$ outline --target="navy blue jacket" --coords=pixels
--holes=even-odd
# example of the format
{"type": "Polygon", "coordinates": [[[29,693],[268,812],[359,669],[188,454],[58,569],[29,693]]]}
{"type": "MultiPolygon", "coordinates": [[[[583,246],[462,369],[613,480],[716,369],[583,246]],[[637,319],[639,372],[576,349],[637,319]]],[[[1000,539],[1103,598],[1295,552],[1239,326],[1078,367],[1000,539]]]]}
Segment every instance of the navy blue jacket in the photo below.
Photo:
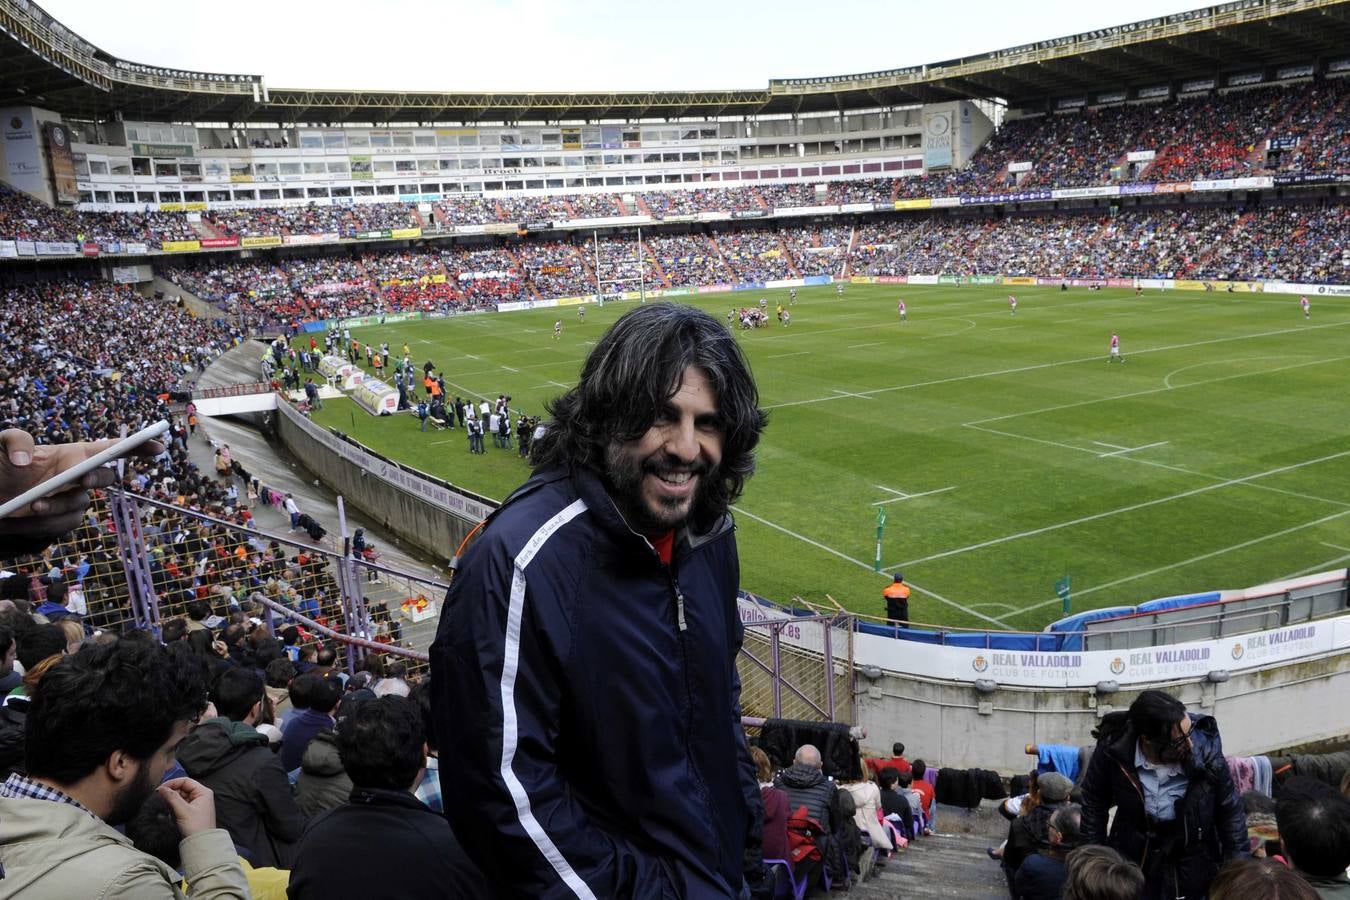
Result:
{"type": "Polygon", "coordinates": [[[663,565],[648,540],[631,531],[595,474],[538,473],[505,502],[464,557],[447,596],[431,657],[445,809],[460,840],[500,894],[513,897],[688,898],[737,897],[743,889],[743,853],[758,848],[762,801],[740,722],[739,681],[735,664],[743,634],[736,606],[739,565],[730,517],[704,535],[678,534],[671,566],[663,565]]]}
{"type": "Polygon", "coordinates": [[[1205,896],[1210,880],[1225,861],[1249,856],[1245,811],[1227,768],[1216,722],[1212,717],[1190,714],[1192,754],[1182,765],[1189,782],[1185,795],[1176,803],[1173,823],[1155,823],[1146,814],[1143,791],[1133,766],[1137,737],[1122,711],[1103,716],[1098,742],[1082,782],[1082,844],[1106,844],[1141,866],[1146,878],[1145,897],[1199,899],[1205,896]],[[1107,815],[1110,807],[1117,807],[1107,835],[1107,815]]]}

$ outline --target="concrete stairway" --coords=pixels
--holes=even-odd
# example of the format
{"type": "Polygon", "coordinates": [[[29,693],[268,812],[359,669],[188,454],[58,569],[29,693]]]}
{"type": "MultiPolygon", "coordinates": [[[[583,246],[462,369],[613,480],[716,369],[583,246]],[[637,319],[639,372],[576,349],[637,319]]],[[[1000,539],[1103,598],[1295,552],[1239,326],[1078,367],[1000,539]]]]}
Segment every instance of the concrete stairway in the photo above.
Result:
{"type": "Polygon", "coordinates": [[[846,896],[863,900],[915,900],[919,898],[945,898],[959,900],[1006,900],[1007,889],[1000,865],[985,854],[986,847],[998,845],[1007,835],[1007,822],[997,815],[994,803],[986,801],[980,809],[969,811],[939,806],[937,813],[937,834],[917,839],[863,883],[854,882],[846,896]]]}

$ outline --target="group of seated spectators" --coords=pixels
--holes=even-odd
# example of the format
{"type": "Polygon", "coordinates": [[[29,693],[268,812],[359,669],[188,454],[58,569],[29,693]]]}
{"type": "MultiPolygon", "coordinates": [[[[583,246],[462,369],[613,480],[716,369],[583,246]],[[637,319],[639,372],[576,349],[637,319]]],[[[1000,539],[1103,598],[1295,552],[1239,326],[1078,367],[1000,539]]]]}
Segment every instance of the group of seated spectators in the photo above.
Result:
{"type": "Polygon", "coordinates": [[[789,253],[785,248],[778,232],[772,229],[733,229],[716,234],[715,239],[728,266],[738,282],[763,282],[794,277],[789,253]]]}
{"type": "Polygon", "coordinates": [[[422,222],[414,206],[406,203],[368,203],[364,204],[316,205],[219,210],[213,210],[203,214],[203,219],[215,231],[224,236],[246,237],[336,233],[342,238],[349,238],[363,232],[421,227],[422,222]]]}
{"type": "Polygon", "coordinates": [[[1122,181],[1171,182],[1277,173],[1334,174],[1350,171],[1350,79],[1333,79],[1292,85],[1204,93],[1163,102],[1080,109],[1009,119],[961,169],[901,177],[880,177],[801,184],[763,184],[640,191],[632,211],[613,193],[489,197],[446,197],[424,221],[413,204],[396,202],[315,204],[207,211],[200,228],[182,212],[73,213],[48,207],[13,189],[0,187],[0,239],[56,241],[139,242],[151,246],[218,235],[246,237],[333,233],[344,239],[363,232],[420,227],[435,230],[458,226],[611,217],[647,211],[656,219],[711,213],[766,212],[773,209],[859,202],[885,204],[892,200],[1090,186],[1122,181]],[[1153,151],[1152,161],[1130,164],[1125,157],[1133,151],[1153,151]],[[1009,172],[1013,162],[1031,163],[1030,172],[1009,172]],[[1293,145],[1267,151],[1267,141],[1293,145]]]}
{"type": "Polygon", "coordinates": [[[716,249],[705,234],[652,234],[644,238],[650,254],[659,264],[667,282],[672,288],[693,285],[710,285],[723,283],[729,279],[729,275],[716,249]]]}
{"type": "MultiPolygon", "coordinates": [[[[1303,283],[1345,283],[1350,277],[1350,252],[1339,238],[1350,224],[1350,207],[1342,205],[1266,205],[1247,210],[1221,206],[1127,207],[1110,216],[1097,209],[995,217],[986,213],[833,220],[779,227],[709,227],[705,233],[644,234],[642,247],[629,235],[600,239],[599,274],[607,293],[635,290],[643,280],[649,289],[771,280],[822,275],[901,276],[911,274],[999,275],[1087,278],[1128,277],[1191,278],[1244,281],[1281,280],[1303,283]]],[[[204,299],[223,304],[232,316],[246,311],[272,322],[414,310],[442,312],[500,302],[588,295],[595,293],[595,243],[530,238],[493,243],[241,261],[206,260],[165,270],[165,276],[204,299]]]]}
{"type": "Polygon", "coordinates": [[[780,233],[794,261],[800,276],[828,275],[840,276],[853,231],[852,227],[844,224],[831,224],[818,227],[800,226],[783,228],[780,233]]]}
{"type": "Polygon", "coordinates": [[[581,254],[585,250],[567,241],[541,240],[523,242],[513,247],[526,276],[543,298],[548,298],[589,295],[595,292],[594,279],[590,277],[581,254]]]}
{"type": "Polygon", "coordinates": [[[116,437],[124,425],[131,433],[159,417],[163,399],[236,342],[237,336],[222,322],[191,317],[168,300],[151,300],[124,286],[70,279],[5,289],[0,294],[0,341],[5,360],[0,370],[0,421],[53,443],[116,437]]]}
{"type": "Polygon", "coordinates": [[[1018,216],[896,219],[863,224],[850,259],[851,275],[888,276],[912,274],[990,274],[1081,278],[1140,277],[1344,283],[1350,276],[1350,255],[1336,237],[1347,225],[1350,209],[1342,205],[1320,206],[1265,206],[1249,211],[1223,207],[1131,208],[1109,217],[1093,212],[1018,216]]]}

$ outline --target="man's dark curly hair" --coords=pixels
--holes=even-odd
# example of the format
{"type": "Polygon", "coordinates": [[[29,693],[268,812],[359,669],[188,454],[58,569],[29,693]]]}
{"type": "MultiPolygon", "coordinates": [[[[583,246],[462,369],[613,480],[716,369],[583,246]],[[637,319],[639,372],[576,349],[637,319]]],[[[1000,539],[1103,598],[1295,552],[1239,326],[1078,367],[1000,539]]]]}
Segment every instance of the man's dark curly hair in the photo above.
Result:
{"type": "Polygon", "coordinates": [[[208,697],[205,667],[189,653],[170,653],[162,646],[141,642],[120,642],[87,646],[57,662],[42,678],[32,698],[26,722],[25,761],[30,775],[49,779],[59,784],[73,784],[92,773],[119,749],[139,761],[146,761],[170,739],[177,722],[195,720],[205,709],[208,697]]]}
{"type": "Polygon", "coordinates": [[[589,469],[603,476],[607,449],[612,443],[634,441],[650,429],[680,386],[687,367],[701,368],[714,387],[723,439],[722,456],[715,478],[705,479],[694,507],[693,521],[704,528],[712,524],[734,503],[754,469],[754,450],[768,418],[758,406],[758,394],[748,363],[733,335],[712,316],[697,308],[665,302],[642,305],[623,315],[598,342],[584,364],[577,386],[546,405],[550,417],[544,435],[531,446],[531,463],[537,469],[589,469]]]}

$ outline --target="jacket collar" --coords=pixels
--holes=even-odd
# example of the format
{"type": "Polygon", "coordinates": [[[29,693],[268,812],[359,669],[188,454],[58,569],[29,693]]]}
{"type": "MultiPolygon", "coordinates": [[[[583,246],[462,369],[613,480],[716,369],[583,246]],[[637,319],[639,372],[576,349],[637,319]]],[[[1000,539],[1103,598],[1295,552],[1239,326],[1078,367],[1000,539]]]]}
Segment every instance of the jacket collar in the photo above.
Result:
{"type": "MultiPolygon", "coordinates": [[[[1189,775],[1195,775],[1210,768],[1217,740],[1217,723],[1213,717],[1188,713],[1192,723],[1192,751],[1190,757],[1182,761],[1182,770],[1189,775]]],[[[1107,752],[1130,771],[1134,771],[1136,754],[1138,747],[1138,737],[1123,713],[1111,713],[1107,717],[1119,715],[1121,718],[1112,723],[1114,729],[1108,731],[1104,720],[1103,739],[1107,752]]]]}
{"type": "MultiPolygon", "coordinates": [[[[584,501],[593,520],[618,543],[628,543],[644,548],[654,556],[655,552],[647,538],[632,528],[622,514],[600,475],[592,470],[580,468],[571,470],[554,469],[536,470],[527,481],[509,495],[489,517],[487,523],[509,505],[551,484],[569,480],[578,497],[584,501]]],[[[734,523],[730,514],[724,514],[712,527],[702,532],[696,532],[685,526],[677,531],[675,544],[677,555],[681,556],[733,531],[734,523]]]]}
{"type": "Polygon", "coordinates": [[[398,791],[377,788],[353,787],[350,797],[351,805],[357,807],[382,806],[390,806],[412,810],[430,811],[428,807],[414,795],[406,791],[398,791]]]}

